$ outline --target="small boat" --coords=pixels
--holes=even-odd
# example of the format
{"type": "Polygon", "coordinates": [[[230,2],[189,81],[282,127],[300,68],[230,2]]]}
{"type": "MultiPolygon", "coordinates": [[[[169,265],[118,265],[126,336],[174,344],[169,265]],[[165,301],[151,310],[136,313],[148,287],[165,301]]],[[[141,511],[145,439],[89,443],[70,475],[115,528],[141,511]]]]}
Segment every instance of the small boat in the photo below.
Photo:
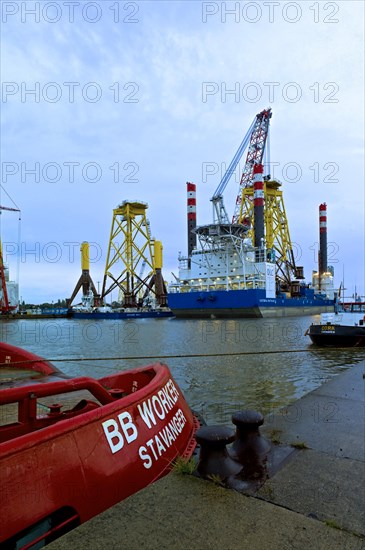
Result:
{"type": "Polygon", "coordinates": [[[321,314],[321,318],[318,324],[312,323],[306,333],[311,339],[313,343],[320,346],[345,347],[360,347],[365,346],[365,303],[353,302],[355,303],[345,303],[340,305],[337,311],[330,313],[321,314]]]}
{"type": "Polygon", "coordinates": [[[0,492],[2,499],[2,509],[0,517],[0,546],[7,548],[39,548],[160,478],[170,471],[173,461],[179,456],[190,458],[195,448],[194,435],[199,426],[199,421],[192,413],[166,365],[157,363],[97,379],[87,377],[69,378],[56,369],[52,364],[31,353],[11,345],[0,343],[0,492]]]}

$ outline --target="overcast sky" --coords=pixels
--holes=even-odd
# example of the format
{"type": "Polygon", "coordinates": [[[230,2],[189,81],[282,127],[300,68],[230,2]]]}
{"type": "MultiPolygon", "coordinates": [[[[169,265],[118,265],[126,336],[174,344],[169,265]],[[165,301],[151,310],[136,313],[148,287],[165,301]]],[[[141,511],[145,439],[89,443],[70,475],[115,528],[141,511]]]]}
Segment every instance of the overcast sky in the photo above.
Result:
{"type": "MultiPolygon", "coordinates": [[[[329,264],[335,267],[335,282],[338,287],[344,273],[349,296],[356,290],[364,296],[364,5],[363,1],[312,2],[201,2],[197,1],[2,2],[2,126],[2,186],[22,211],[20,246],[20,294],[27,303],[69,297],[80,274],[79,243],[86,240],[93,244],[91,274],[95,282],[102,281],[113,209],[126,198],[148,202],[152,235],[164,242],[164,279],[171,280],[171,271],[177,272],[177,254],[187,250],[186,223],[186,180],[197,183],[198,224],[211,222],[211,197],[255,115],[269,105],[273,111],[270,142],[274,176],[282,181],[287,215],[299,265],[304,265],[307,281],[317,266],[319,204],[326,201],[328,209],[329,264]]],[[[15,278],[17,270],[18,227],[17,214],[2,211],[1,230],[5,257],[15,278]]],[[[230,216],[233,212],[239,177],[239,172],[225,190],[225,204],[230,216]]],[[[3,190],[0,199],[3,206],[14,206],[3,190]]]]}

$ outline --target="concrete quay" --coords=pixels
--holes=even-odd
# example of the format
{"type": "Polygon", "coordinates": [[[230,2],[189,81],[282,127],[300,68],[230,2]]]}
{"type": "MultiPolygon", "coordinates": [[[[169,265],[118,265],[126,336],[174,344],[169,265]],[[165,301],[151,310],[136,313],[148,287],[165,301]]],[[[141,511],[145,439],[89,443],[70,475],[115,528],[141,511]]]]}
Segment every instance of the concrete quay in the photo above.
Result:
{"type": "Polygon", "coordinates": [[[249,549],[282,550],[320,549],[342,550],[365,550],[365,398],[364,384],[365,360],[353,367],[291,405],[267,417],[261,433],[276,442],[272,455],[272,474],[258,491],[244,494],[195,477],[173,473],[118,504],[49,545],[50,550],[116,549],[137,550],[187,549],[191,550],[220,549],[234,550],[249,549]]]}

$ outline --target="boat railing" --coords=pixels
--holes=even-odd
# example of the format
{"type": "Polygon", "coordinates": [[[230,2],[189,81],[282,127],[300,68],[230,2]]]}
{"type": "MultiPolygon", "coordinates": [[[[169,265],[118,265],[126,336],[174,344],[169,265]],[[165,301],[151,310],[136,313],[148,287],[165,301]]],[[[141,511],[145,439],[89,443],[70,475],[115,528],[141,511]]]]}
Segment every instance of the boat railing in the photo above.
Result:
{"type": "Polygon", "coordinates": [[[365,302],[340,302],[339,305],[339,310],[348,311],[348,312],[365,313],[365,302]]]}
{"type": "Polygon", "coordinates": [[[10,388],[5,389],[0,392],[0,405],[13,403],[28,398],[28,399],[46,397],[63,393],[67,393],[82,390],[88,390],[95,398],[99,400],[101,404],[106,404],[114,401],[114,398],[111,393],[102,386],[97,380],[87,377],[80,377],[72,379],[52,382],[50,382],[45,385],[33,385],[10,388]]]}
{"type": "Polygon", "coordinates": [[[65,420],[93,410],[103,405],[114,402],[118,398],[123,396],[123,390],[107,390],[95,380],[87,377],[79,377],[81,378],[62,381],[51,382],[44,385],[40,384],[5,389],[0,392],[0,405],[4,407],[3,420],[9,417],[10,422],[0,425],[0,443],[7,441],[28,433],[53,425],[61,420],[65,420]],[[62,407],[70,404],[65,402],[62,396],[62,403],[42,404],[39,399],[75,393],[70,410],[61,411],[62,407]],[[86,396],[92,398],[86,400],[86,396]],[[38,413],[42,409],[43,414],[38,413]],[[48,410],[44,415],[44,409],[48,410]]]}
{"type": "Polygon", "coordinates": [[[4,442],[49,426],[61,421],[73,418],[114,402],[122,398],[126,398],[149,385],[153,379],[156,384],[165,375],[166,365],[156,364],[146,368],[138,368],[126,373],[121,372],[98,380],[88,377],[82,377],[50,382],[43,384],[34,384],[3,389],[0,393],[1,418],[0,425],[0,443],[4,442]],[[59,402],[52,401],[54,395],[59,402]],[[68,400],[65,395],[71,396],[68,400]],[[44,400],[43,404],[38,400],[44,400]],[[70,408],[64,410],[65,406],[70,408]],[[10,419],[10,422],[3,422],[10,419]]]}

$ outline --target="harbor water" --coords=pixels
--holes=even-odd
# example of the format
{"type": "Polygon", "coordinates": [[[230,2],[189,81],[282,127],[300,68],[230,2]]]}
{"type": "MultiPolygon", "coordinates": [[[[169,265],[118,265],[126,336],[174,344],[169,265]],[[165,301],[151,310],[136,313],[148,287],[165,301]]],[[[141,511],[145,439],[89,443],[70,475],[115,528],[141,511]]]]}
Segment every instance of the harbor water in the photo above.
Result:
{"type": "Polygon", "coordinates": [[[365,348],[337,349],[316,348],[305,333],[311,322],[318,321],[319,316],[308,316],[274,319],[207,320],[148,319],[122,320],[100,320],[96,321],[64,319],[2,320],[0,326],[2,341],[25,348],[50,360],[73,359],[54,363],[58,368],[69,376],[90,376],[98,378],[116,372],[159,361],[167,363],[176,381],[179,385],[192,409],[203,415],[208,424],[227,424],[234,411],[250,408],[260,411],[265,415],[289,404],[333,377],[341,371],[354,365],[365,358],[365,348]]]}

